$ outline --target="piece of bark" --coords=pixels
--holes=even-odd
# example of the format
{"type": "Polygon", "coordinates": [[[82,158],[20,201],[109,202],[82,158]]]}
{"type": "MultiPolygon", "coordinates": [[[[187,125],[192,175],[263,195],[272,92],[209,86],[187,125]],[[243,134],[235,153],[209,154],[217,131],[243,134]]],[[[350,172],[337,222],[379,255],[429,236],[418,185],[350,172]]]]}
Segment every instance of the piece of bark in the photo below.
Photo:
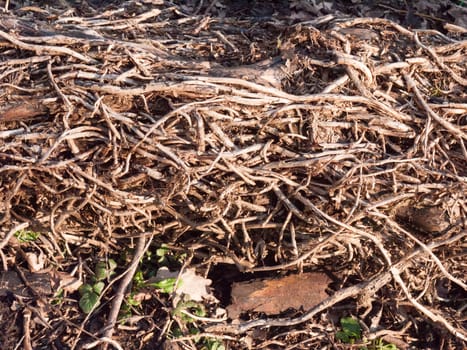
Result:
{"type": "Polygon", "coordinates": [[[32,100],[28,100],[8,107],[4,109],[0,110],[0,122],[13,121],[22,121],[31,119],[40,116],[44,115],[48,113],[48,108],[42,104],[38,101],[32,100]]]}
{"type": "Polygon", "coordinates": [[[434,233],[441,232],[448,228],[450,224],[445,214],[445,210],[439,207],[426,207],[416,208],[406,207],[399,210],[397,216],[405,221],[407,221],[411,226],[420,231],[428,233],[434,233]]]}
{"type": "Polygon", "coordinates": [[[244,312],[263,312],[269,315],[278,314],[291,308],[308,310],[316,305],[329,296],[325,291],[331,281],[329,277],[323,273],[306,273],[298,275],[292,275],[276,279],[266,279],[235,283],[233,284],[231,296],[232,302],[227,308],[228,314],[230,318],[234,319],[244,312]]]}
{"type": "Polygon", "coordinates": [[[241,79],[245,80],[266,86],[270,86],[279,89],[281,89],[283,79],[287,77],[285,65],[283,61],[279,56],[274,58],[268,59],[253,64],[234,67],[225,67],[218,65],[213,65],[209,71],[209,76],[220,77],[227,77],[241,79]]]}
{"type": "Polygon", "coordinates": [[[52,270],[44,272],[36,272],[22,271],[22,278],[17,271],[0,271],[0,296],[4,296],[9,292],[15,295],[24,297],[43,296],[48,296],[52,295],[60,289],[60,288],[70,293],[76,291],[81,284],[81,282],[67,273],[52,270]],[[23,282],[23,278],[27,281],[27,285],[23,282]]]}

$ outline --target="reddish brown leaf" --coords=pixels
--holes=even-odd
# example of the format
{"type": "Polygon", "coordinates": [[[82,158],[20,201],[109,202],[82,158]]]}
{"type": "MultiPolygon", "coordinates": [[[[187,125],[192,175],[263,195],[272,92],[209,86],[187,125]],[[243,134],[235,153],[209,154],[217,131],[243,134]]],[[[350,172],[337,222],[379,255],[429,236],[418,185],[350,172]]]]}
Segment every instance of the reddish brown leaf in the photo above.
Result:
{"type": "Polygon", "coordinates": [[[310,309],[322,301],[328,296],[325,291],[331,280],[325,273],[305,273],[298,275],[292,275],[276,279],[256,280],[245,282],[234,283],[232,287],[232,303],[227,309],[230,318],[236,318],[243,312],[251,311],[256,312],[263,312],[267,314],[277,314],[290,308],[299,309],[310,309]]]}

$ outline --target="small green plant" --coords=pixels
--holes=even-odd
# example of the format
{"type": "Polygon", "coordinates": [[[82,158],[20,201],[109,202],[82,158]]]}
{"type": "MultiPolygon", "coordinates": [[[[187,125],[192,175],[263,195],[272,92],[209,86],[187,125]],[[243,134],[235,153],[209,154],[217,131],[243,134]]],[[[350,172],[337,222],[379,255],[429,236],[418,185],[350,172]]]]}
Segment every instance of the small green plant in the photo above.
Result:
{"type": "Polygon", "coordinates": [[[356,341],[361,339],[361,334],[362,332],[361,327],[357,320],[351,317],[344,317],[340,319],[340,323],[343,330],[336,333],[336,338],[347,344],[354,344],[356,341]]]}
{"type": "Polygon", "coordinates": [[[225,347],[223,343],[217,339],[205,338],[201,350],[225,350],[225,347]]]}
{"type": "Polygon", "coordinates": [[[180,301],[172,312],[173,315],[179,317],[183,322],[188,323],[193,323],[194,319],[182,311],[187,311],[193,315],[200,317],[206,317],[206,312],[203,304],[190,300],[187,301],[180,301]]]}
{"type": "Polygon", "coordinates": [[[113,259],[109,259],[107,263],[102,261],[97,263],[95,268],[95,272],[93,278],[92,277],[93,283],[87,283],[80,286],[79,291],[81,297],[79,301],[79,305],[84,313],[90,313],[99,303],[99,299],[102,292],[105,287],[104,281],[110,277],[114,272],[117,265],[113,259]]]}
{"type": "Polygon", "coordinates": [[[137,270],[133,278],[133,285],[135,289],[139,289],[139,288],[144,286],[145,282],[144,275],[142,271],[141,270],[137,270]]]}
{"type": "Polygon", "coordinates": [[[37,240],[41,233],[29,230],[19,230],[14,234],[16,238],[17,238],[19,242],[24,243],[35,241],[37,240]]]}
{"type": "Polygon", "coordinates": [[[177,287],[181,285],[182,281],[180,280],[179,280],[177,285],[177,278],[167,278],[160,281],[152,283],[148,283],[147,286],[155,287],[155,288],[160,290],[164,293],[170,294],[174,292],[176,288],[177,287]]]}
{"type": "Polygon", "coordinates": [[[379,338],[372,340],[369,346],[367,347],[362,348],[362,350],[398,350],[397,346],[391,343],[387,344],[381,339],[379,338]]]}
{"type": "MultiPolygon", "coordinates": [[[[354,344],[358,341],[366,342],[366,339],[362,339],[362,330],[360,325],[358,321],[351,317],[344,317],[339,320],[343,331],[338,331],[336,334],[336,338],[347,344],[354,344]]],[[[382,339],[378,338],[373,340],[372,340],[368,346],[362,346],[358,348],[361,350],[398,350],[397,346],[393,344],[386,344],[382,339]]]]}
{"type": "Polygon", "coordinates": [[[183,262],[186,258],[186,253],[174,253],[167,245],[163,244],[155,251],[155,253],[157,262],[159,266],[179,265],[183,264],[183,262]]]}

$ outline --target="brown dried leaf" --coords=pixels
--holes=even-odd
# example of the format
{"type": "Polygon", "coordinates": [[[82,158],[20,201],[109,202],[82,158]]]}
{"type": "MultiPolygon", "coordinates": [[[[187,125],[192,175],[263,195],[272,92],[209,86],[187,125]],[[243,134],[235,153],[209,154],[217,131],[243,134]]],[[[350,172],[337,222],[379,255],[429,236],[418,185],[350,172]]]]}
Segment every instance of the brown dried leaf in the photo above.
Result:
{"type": "Polygon", "coordinates": [[[277,314],[291,308],[298,309],[302,308],[309,309],[318,304],[328,296],[325,291],[331,280],[325,273],[305,273],[298,275],[292,275],[276,279],[258,280],[244,282],[234,283],[232,287],[232,303],[227,309],[230,318],[236,318],[243,312],[251,311],[254,312],[263,312],[267,314],[277,314]]]}

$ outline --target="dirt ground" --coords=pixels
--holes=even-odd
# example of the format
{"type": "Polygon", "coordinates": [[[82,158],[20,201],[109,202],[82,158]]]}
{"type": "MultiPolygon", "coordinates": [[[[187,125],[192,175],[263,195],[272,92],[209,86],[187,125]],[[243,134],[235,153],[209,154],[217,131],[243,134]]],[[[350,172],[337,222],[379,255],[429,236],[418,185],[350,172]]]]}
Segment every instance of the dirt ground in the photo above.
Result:
{"type": "Polygon", "coordinates": [[[0,1],[0,261],[0,349],[272,349],[463,349],[467,347],[466,291],[467,203],[467,5],[464,1],[266,0],[212,0],[48,1],[0,1]]]}

